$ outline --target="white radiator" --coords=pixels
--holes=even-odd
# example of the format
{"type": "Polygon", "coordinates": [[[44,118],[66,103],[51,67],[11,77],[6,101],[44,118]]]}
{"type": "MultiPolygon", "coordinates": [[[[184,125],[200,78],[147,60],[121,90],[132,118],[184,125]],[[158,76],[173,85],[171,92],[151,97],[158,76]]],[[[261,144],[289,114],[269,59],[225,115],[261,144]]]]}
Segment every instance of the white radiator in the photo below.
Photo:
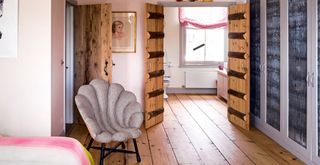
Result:
{"type": "Polygon", "coordinates": [[[217,73],[218,72],[214,70],[212,71],[185,71],[185,88],[216,88],[217,73]]]}

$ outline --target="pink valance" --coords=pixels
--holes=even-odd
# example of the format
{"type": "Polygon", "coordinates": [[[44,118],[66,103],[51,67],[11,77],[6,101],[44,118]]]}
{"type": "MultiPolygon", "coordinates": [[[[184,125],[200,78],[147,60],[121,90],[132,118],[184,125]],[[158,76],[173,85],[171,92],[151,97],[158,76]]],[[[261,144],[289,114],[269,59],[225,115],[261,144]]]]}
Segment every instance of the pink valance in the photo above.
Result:
{"type": "Polygon", "coordinates": [[[183,8],[179,8],[179,17],[180,23],[182,26],[199,28],[202,29],[227,28],[227,8],[225,7],[185,7],[183,8]]]}

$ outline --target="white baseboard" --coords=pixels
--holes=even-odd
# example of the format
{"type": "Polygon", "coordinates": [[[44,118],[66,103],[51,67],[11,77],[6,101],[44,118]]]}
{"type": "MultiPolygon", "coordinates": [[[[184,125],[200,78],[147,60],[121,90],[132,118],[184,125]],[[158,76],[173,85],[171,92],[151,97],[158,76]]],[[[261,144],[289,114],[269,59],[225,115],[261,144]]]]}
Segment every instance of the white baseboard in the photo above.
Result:
{"type": "Polygon", "coordinates": [[[167,94],[212,94],[216,95],[217,93],[217,92],[216,88],[200,88],[202,89],[198,88],[167,88],[166,90],[167,94]]]}

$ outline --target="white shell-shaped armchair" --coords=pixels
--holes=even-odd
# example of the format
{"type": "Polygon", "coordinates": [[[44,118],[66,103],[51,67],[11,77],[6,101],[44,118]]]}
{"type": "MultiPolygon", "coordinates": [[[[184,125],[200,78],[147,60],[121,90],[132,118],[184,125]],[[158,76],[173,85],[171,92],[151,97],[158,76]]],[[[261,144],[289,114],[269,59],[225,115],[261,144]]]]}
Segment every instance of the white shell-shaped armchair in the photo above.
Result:
{"type": "Polygon", "coordinates": [[[89,85],[85,85],[81,86],[75,98],[76,104],[81,115],[87,127],[92,138],[87,149],[90,149],[93,141],[101,143],[101,148],[93,147],[92,148],[101,150],[100,160],[100,164],[103,164],[103,159],[113,152],[135,153],[139,163],[141,161],[135,139],[141,135],[141,131],[139,129],[143,121],[143,113],[141,105],[136,100],[136,96],[131,92],[123,90],[125,89],[119,84],[113,83],[109,85],[106,81],[100,79],[96,79],[91,81],[89,85]],[[126,145],[123,143],[129,139],[133,139],[135,151],[122,150],[126,145]],[[121,142],[113,148],[105,148],[105,143],[108,143],[112,141],[121,142]],[[117,149],[121,144],[122,149],[117,149]]]}

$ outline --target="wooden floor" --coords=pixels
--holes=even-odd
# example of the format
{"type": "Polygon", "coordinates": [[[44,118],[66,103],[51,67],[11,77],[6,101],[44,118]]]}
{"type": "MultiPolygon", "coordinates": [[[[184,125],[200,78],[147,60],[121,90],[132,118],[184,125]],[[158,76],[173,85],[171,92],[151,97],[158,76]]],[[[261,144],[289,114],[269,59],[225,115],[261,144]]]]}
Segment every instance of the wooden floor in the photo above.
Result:
{"type": "MultiPolygon", "coordinates": [[[[208,165],[219,164],[232,164],[236,165],[245,164],[264,164],[268,165],[285,164],[303,164],[300,160],[259,131],[253,127],[250,132],[242,130],[229,123],[227,119],[227,108],[225,103],[220,100],[215,96],[207,95],[170,95],[165,102],[165,118],[163,123],[149,129],[148,130],[142,129],[143,135],[137,140],[142,159],[140,164],[149,165],[186,165],[184,164],[193,165],[204,164],[208,165]]],[[[104,161],[108,164],[127,165],[136,164],[136,160],[134,155],[127,155],[120,153],[114,153],[104,161]]],[[[89,143],[90,137],[85,126],[78,124],[72,126],[69,136],[77,139],[86,146],[89,143]]],[[[99,162],[99,151],[90,150],[97,165],[99,162]]],[[[128,145],[129,149],[133,148],[131,139],[128,145]]]]}

